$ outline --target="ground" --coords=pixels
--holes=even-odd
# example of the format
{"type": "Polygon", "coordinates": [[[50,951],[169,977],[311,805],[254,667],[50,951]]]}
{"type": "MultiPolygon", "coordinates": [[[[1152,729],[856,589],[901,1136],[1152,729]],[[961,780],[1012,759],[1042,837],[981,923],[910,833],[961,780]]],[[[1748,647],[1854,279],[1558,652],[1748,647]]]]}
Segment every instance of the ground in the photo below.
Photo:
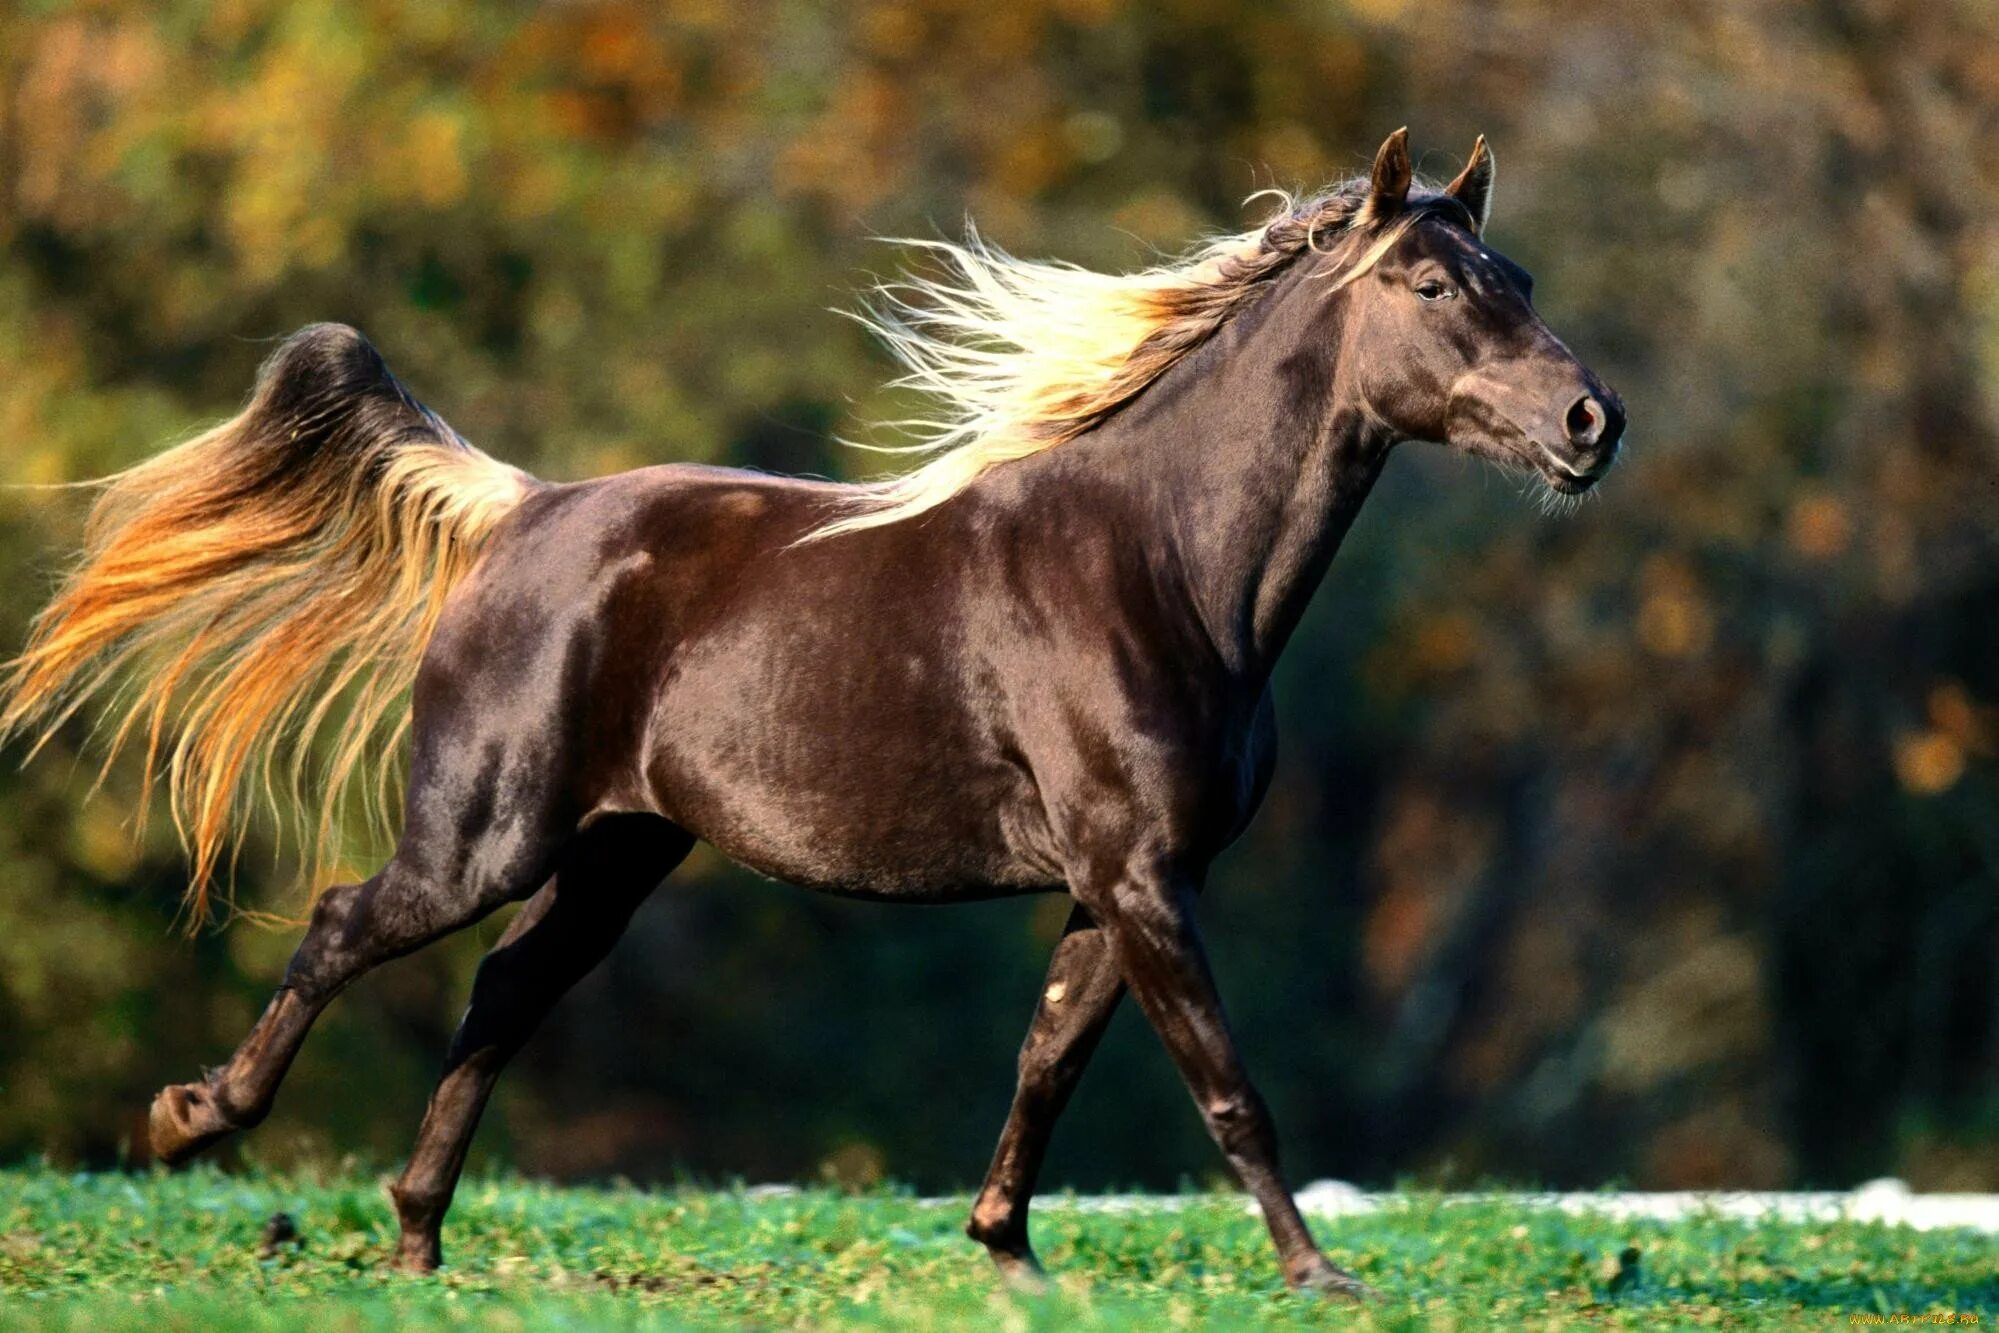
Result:
{"type": "Polygon", "coordinates": [[[1129,1211],[1097,1211],[1054,1201],[1037,1216],[1037,1243],[1058,1280],[1048,1296],[1003,1295],[984,1260],[960,1232],[966,1201],[929,1202],[891,1191],[867,1193],[554,1188],[505,1178],[467,1182],[446,1229],[448,1267],[433,1278],[398,1277],[383,1266],[394,1231],[378,1175],[71,1174],[46,1168],[0,1171],[0,1325],[91,1331],[137,1328],[335,1330],[477,1327],[598,1329],[712,1327],[1110,1329],[1163,1327],[1820,1327],[1896,1323],[1999,1323],[1999,1262],[1991,1235],[1857,1222],[1743,1222],[1709,1214],[1673,1221],[1615,1220],[1505,1200],[1462,1203],[1411,1191],[1368,1214],[1315,1222],[1332,1256],[1385,1293],[1383,1303],[1362,1312],[1283,1291],[1259,1221],[1232,1195],[1192,1195],[1129,1211]],[[268,1243],[278,1212],[290,1218],[298,1238],[268,1243]]]}

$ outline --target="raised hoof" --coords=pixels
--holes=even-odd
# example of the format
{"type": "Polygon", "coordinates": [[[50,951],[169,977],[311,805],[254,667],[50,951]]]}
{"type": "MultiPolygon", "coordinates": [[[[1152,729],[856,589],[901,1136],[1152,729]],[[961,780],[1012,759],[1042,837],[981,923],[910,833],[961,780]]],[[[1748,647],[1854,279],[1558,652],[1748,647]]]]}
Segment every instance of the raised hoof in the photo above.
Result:
{"type": "Polygon", "coordinates": [[[168,1087],[158,1094],[151,1104],[148,1127],[151,1150],[156,1159],[170,1166],[183,1163],[239,1127],[224,1116],[205,1084],[188,1084],[168,1087]]]}

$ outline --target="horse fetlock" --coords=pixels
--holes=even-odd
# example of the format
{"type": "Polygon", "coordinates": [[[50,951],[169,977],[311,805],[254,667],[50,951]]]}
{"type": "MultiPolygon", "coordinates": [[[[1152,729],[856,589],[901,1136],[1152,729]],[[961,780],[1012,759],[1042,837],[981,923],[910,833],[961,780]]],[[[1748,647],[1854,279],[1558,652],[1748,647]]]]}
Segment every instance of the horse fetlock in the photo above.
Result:
{"type": "Polygon", "coordinates": [[[412,1275],[425,1275],[435,1272],[442,1264],[441,1242],[437,1230],[433,1230],[426,1234],[416,1236],[406,1232],[399,1241],[397,1251],[391,1263],[393,1270],[412,1275]]]}
{"type": "Polygon", "coordinates": [[[427,1274],[439,1268],[442,1262],[440,1214],[423,1223],[413,1224],[405,1215],[392,1267],[401,1272],[413,1274],[427,1274]]]}
{"type": "Polygon", "coordinates": [[[412,1187],[398,1181],[388,1186],[387,1191],[394,1203],[403,1232],[406,1238],[413,1232],[436,1231],[449,1206],[450,1198],[448,1194],[441,1197],[432,1192],[412,1187]]]}
{"type": "Polygon", "coordinates": [[[982,1245],[1006,1245],[1018,1239],[1019,1227],[1013,1220],[1013,1213],[1001,1205],[991,1205],[982,1199],[972,1207],[972,1217],[966,1221],[966,1234],[982,1245]]]}
{"type": "Polygon", "coordinates": [[[1015,1249],[1027,1249],[1027,1238],[1019,1211],[1002,1200],[981,1198],[975,1204],[965,1229],[970,1238],[990,1248],[1015,1249]]]}
{"type": "Polygon", "coordinates": [[[449,1194],[439,1198],[435,1193],[409,1187],[398,1181],[386,1189],[396,1207],[400,1229],[397,1251],[391,1265],[399,1271],[416,1274],[429,1273],[441,1266],[441,1225],[450,1203],[449,1194]]]}

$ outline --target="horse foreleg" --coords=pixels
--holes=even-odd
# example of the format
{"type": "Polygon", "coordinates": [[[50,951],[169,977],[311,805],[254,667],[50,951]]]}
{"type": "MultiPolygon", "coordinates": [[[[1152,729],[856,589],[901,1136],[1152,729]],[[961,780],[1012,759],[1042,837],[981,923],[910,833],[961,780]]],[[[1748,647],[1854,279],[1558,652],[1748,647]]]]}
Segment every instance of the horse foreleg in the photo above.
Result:
{"type": "Polygon", "coordinates": [[[1093,888],[1084,899],[1107,934],[1127,984],[1173,1059],[1224,1156],[1259,1205],[1274,1242],[1288,1284],[1352,1296],[1372,1295],[1367,1287],[1332,1264],[1319,1249],[1280,1174],[1275,1133],[1268,1111],[1241,1064],[1191,913],[1194,886],[1183,877],[1163,872],[1150,877],[1127,876],[1093,888]]]}
{"type": "Polygon", "coordinates": [[[480,1116],[499,1075],[562,995],[605,957],[624,932],[635,909],[684,856],[693,841],[677,830],[643,839],[613,836],[601,825],[584,836],[555,878],[529,901],[479,966],[469,1007],[450,1045],[444,1072],[430,1100],[409,1163],[391,1191],[402,1227],[396,1264],[407,1271],[428,1272],[441,1262],[440,1232],[480,1116]]]}
{"type": "Polygon", "coordinates": [[[1006,1279],[1015,1285],[1034,1285],[1040,1281],[1040,1267],[1029,1242],[1028,1217],[1031,1196],[1053,1130],[1125,989],[1105,936],[1083,908],[1076,907],[1055,949],[1045,985],[1019,1056],[1017,1089],[987,1177],[973,1208],[966,1232],[984,1245],[1006,1279]]]}

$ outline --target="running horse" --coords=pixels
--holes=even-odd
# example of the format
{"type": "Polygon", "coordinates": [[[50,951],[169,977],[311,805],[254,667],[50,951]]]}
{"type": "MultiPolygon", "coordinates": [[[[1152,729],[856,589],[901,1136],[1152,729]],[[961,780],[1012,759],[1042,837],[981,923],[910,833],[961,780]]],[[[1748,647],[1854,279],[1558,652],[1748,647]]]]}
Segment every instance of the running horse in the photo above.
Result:
{"type": "Polygon", "coordinates": [[[429,1271],[474,1126],[502,1068],[564,992],[608,953],[636,909],[701,839],[762,874],[836,894],[919,904],[1062,892],[1073,904],[1019,1059],[1017,1092],[967,1228],[1012,1282],[1040,1280],[1026,1219],[1052,1127],[1127,989],[1168,1050],[1219,1148],[1261,1208],[1289,1284],[1351,1295],[1365,1290],[1319,1250],[1280,1174],[1274,1129],[1231,1038],[1194,918],[1206,870],[1259,807],[1273,764],[1272,668],[1396,442],[1430,440],[1537,476],[1560,496],[1580,495],[1611,467],[1625,423],[1620,400],[1537,317],[1528,275],[1484,241],[1495,170],[1484,140],[1444,189],[1417,184],[1400,130],[1363,177],[1279,206],[1265,225],[1208,243],[1177,263],[1122,277],[1015,259],[979,241],[936,243],[938,273],[885,288],[864,315],[933,403],[915,469],[862,486],[674,464],[570,484],[544,483],[478,452],[408,392],[354,329],[316,324],[276,348],[236,418],[98,484],[82,555],[8,671],[0,727],[43,739],[92,699],[113,696],[108,751],[140,746],[191,851],[187,910],[200,922],[256,809],[307,811],[297,832],[322,868],[354,802],[402,808],[394,852],[372,878],[323,889],[276,995],[226,1065],[156,1096],[149,1121],[153,1153],[173,1164],[263,1119],[315,1016],[367,970],[524,900],[479,971],[408,1166],[394,1186],[401,1267],[429,1271]]]}

